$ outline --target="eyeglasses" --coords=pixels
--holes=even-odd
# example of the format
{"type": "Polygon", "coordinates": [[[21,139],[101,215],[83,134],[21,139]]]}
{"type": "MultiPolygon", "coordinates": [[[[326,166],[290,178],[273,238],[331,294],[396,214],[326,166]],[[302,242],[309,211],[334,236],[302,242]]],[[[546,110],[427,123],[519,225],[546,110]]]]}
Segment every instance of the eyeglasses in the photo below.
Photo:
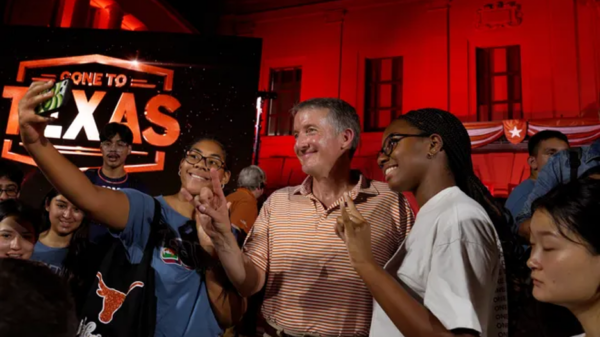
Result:
{"type": "Polygon", "coordinates": [[[389,157],[395,148],[398,143],[403,139],[411,137],[419,137],[423,138],[431,136],[429,134],[407,134],[391,133],[386,139],[379,153],[389,157]]]}
{"type": "Polygon", "coordinates": [[[101,143],[101,147],[105,149],[109,149],[113,147],[113,144],[116,149],[117,150],[121,151],[125,149],[130,145],[122,141],[113,142],[109,141],[104,141],[102,142],[101,143]]]}
{"type": "Polygon", "coordinates": [[[0,195],[2,195],[2,193],[7,193],[5,194],[9,197],[16,197],[18,193],[18,188],[13,186],[9,186],[6,188],[0,188],[0,195]]]}
{"type": "Polygon", "coordinates": [[[224,167],[225,163],[221,160],[217,158],[211,157],[206,157],[197,152],[193,150],[187,152],[185,159],[189,164],[194,165],[198,163],[204,159],[205,165],[209,168],[214,168],[218,170],[224,167]]]}

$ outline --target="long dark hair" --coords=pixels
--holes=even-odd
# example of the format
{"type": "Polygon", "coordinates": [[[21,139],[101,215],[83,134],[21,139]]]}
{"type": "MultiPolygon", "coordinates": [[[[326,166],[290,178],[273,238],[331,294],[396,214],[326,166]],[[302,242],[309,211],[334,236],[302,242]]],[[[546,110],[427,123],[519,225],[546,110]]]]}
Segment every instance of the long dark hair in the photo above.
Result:
{"type": "MultiPolygon", "coordinates": [[[[88,218],[84,216],[80,225],[74,232],[69,243],[67,254],[63,264],[63,268],[60,274],[64,277],[74,286],[79,286],[83,283],[81,266],[84,259],[82,258],[87,251],[90,245],[89,236],[89,229],[90,227],[88,218]]],[[[49,214],[45,209],[51,205],[52,200],[59,195],[58,191],[52,188],[45,197],[43,203],[44,215],[44,219],[41,232],[47,231],[51,228],[51,224],[49,214]]]]}
{"type": "Polygon", "coordinates": [[[581,238],[589,252],[593,255],[600,255],[600,226],[598,226],[598,219],[600,219],[600,180],[592,178],[574,180],[566,184],[555,187],[552,191],[535,201],[532,206],[532,212],[544,210],[550,216],[557,227],[561,235],[567,239],[571,240],[565,233],[570,232],[581,238]]]}
{"type": "Polygon", "coordinates": [[[411,111],[397,119],[407,122],[427,134],[437,134],[443,139],[443,149],[446,154],[448,165],[458,187],[466,194],[477,202],[484,208],[491,220],[501,243],[505,260],[505,267],[508,289],[509,311],[515,314],[509,316],[512,327],[508,329],[515,329],[515,322],[513,318],[518,315],[520,303],[524,302],[523,296],[527,296],[525,284],[529,273],[525,263],[526,259],[522,247],[518,243],[517,237],[510,231],[512,218],[509,212],[499,203],[493,197],[489,191],[475,174],[473,167],[471,153],[471,142],[467,131],[460,120],[450,112],[433,108],[428,108],[411,111]]]}
{"type": "Polygon", "coordinates": [[[0,203],[0,221],[2,221],[8,217],[14,217],[17,222],[21,224],[27,224],[31,225],[36,242],[37,242],[41,229],[42,217],[38,211],[28,206],[21,201],[17,199],[6,199],[0,203]]]}

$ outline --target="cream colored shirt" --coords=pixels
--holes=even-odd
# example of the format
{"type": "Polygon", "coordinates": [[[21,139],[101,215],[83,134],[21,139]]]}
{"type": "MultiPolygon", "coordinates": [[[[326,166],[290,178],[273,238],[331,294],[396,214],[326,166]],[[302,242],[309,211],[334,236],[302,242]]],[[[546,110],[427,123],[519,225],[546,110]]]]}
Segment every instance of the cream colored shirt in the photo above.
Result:
{"type": "MultiPolygon", "coordinates": [[[[482,337],[506,337],[508,329],[508,313],[504,271],[504,262],[499,239],[491,221],[484,209],[476,202],[465,194],[457,187],[451,187],[442,191],[429,200],[419,211],[412,230],[405,242],[386,265],[385,269],[418,301],[431,311],[448,330],[461,329],[469,329],[479,332],[482,337]]],[[[399,337],[403,336],[379,305],[375,302],[370,336],[381,337],[399,337]]]]}

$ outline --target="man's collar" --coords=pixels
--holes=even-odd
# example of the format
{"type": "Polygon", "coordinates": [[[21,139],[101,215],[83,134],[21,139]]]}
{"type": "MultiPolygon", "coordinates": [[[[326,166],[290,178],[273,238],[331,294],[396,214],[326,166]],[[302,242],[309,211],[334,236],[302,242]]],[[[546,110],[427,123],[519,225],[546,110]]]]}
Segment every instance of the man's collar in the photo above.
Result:
{"type": "MultiPolygon", "coordinates": [[[[371,182],[371,180],[362,175],[359,170],[352,170],[350,175],[354,178],[358,176],[358,183],[352,188],[351,195],[354,197],[360,193],[364,194],[373,195],[377,195],[380,193],[375,186],[371,182]]],[[[301,195],[306,196],[312,193],[313,177],[309,175],[303,182],[303,183],[292,190],[292,195],[300,194],[301,195]]]]}

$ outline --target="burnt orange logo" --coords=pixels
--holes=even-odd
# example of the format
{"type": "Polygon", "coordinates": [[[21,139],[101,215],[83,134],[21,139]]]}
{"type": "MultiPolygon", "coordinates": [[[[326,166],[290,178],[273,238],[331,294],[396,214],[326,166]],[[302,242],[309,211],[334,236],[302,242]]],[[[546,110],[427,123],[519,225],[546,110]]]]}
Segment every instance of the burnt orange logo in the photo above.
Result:
{"type": "MultiPolygon", "coordinates": [[[[16,80],[26,84],[28,78],[32,81],[62,80],[70,77],[73,83],[73,98],[78,112],[68,127],[61,125],[48,125],[45,132],[47,138],[73,142],[83,131],[89,142],[99,144],[99,129],[94,115],[100,105],[115,104],[106,101],[107,92],[119,91],[120,95],[108,122],[118,122],[126,125],[132,130],[134,148],[131,154],[141,158],[144,163],[125,166],[128,172],[139,172],[160,171],[164,170],[165,152],[160,149],[176,143],[181,133],[179,123],[173,115],[181,105],[178,99],[169,94],[173,89],[174,70],[155,66],[136,61],[129,61],[97,54],[90,55],[27,61],[20,62],[16,80]],[[141,91],[158,93],[150,98],[145,104],[143,116],[150,125],[141,131],[135,94],[141,91]],[[135,147],[144,144],[150,145],[154,151],[137,151],[135,147]],[[81,69],[90,66],[90,70],[81,69]]],[[[1,97],[12,100],[5,136],[19,136],[18,115],[18,103],[27,90],[28,86],[5,86],[1,97]]],[[[35,166],[33,159],[26,154],[15,150],[15,146],[22,146],[22,144],[13,144],[13,138],[3,140],[1,157],[35,166]]],[[[99,147],[89,146],[54,145],[62,154],[73,156],[101,156],[99,147]]],[[[60,118],[61,111],[55,117],[60,118]]],[[[89,168],[81,166],[82,170],[89,168]]]]}
{"type": "Polygon", "coordinates": [[[98,290],[96,291],[97,295],[102,298],[102,309],[99,315],[99,321],[102,323],[107,324],[111,322],[116,311],[121,308],[128,294],[135,288],[144,286],[144,282],[135,282],[131,284],[126,294],[115,289],[109,287],[103,282],[102,274],[98,271],[97,276],[99,280],[98,283],[98,290]]]}

